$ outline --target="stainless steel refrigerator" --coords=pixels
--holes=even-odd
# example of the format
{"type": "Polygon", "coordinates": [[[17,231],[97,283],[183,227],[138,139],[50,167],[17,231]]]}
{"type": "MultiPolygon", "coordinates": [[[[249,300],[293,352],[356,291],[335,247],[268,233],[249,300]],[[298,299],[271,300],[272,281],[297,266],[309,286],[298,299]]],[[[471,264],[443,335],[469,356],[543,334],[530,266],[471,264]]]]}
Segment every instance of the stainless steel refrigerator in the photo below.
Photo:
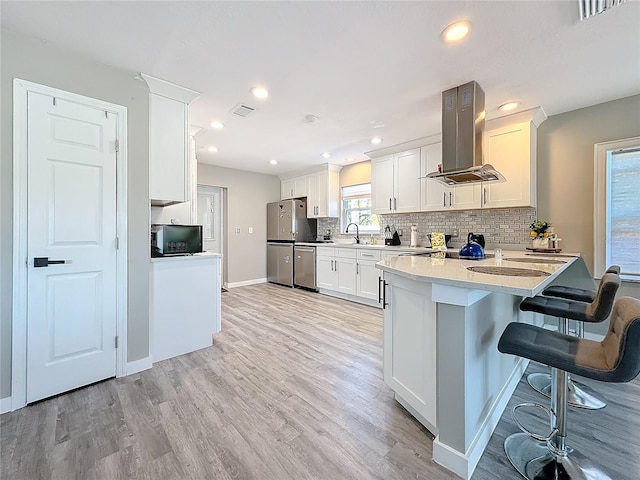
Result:
{"type": "Polygon", "coordinates": [[[294,242],[299,242],[315,240],[317,229],[316,219],[306,219],[306,202],[299,200],[285,200],[267,204],[267,281],[290,286],[294,285],[294,259],[293,248],[294,242]]]}

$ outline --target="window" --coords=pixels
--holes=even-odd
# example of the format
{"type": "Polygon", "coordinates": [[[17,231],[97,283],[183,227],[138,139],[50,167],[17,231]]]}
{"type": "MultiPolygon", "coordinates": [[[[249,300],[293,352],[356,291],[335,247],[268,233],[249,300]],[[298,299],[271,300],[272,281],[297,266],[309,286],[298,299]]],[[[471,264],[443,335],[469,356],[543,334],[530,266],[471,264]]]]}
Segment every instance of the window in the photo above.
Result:
{"type": "Polygon", "coordinates": [[[343,233],[349,223],[356,223],[359,227],[360,233],[364,232],[369,233],[376,233],[380,231],[379,220],[377,215],[372,214],[371,209],[371,184],[363,184],[359,185],[342,187],[342,201],[341,230],[343,233]]]}
{"type": "Polygon", "coordinates": [[[615,264],[620,265],[622,279],[640,281],[640,203],[637,198],[640,181],[640,136],[629,139],[595,144],[595,202],[594,241],[595,275],[600,278],[608,266],[615,264]]]}

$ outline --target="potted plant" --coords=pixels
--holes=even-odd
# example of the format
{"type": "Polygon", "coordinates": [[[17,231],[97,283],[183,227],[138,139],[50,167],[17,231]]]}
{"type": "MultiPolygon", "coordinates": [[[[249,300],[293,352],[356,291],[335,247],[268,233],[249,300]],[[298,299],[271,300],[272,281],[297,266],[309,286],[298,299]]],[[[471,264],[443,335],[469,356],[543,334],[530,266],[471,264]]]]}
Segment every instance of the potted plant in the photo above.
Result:
{"type": "Polygon", "coordinates": [[[533,248],[548,248],[549,237],[552,232],[552,225],[550,222],[541,220],[535,220],[530,226],[531,231],[530,235],[533,240],[533,248]]]}

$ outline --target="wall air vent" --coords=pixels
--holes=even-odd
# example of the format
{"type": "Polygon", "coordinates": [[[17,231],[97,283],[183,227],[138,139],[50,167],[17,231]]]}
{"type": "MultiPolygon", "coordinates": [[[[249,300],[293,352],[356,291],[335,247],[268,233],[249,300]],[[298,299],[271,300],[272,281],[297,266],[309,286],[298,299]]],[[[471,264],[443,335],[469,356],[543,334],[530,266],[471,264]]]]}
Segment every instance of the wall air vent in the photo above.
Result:
{"type": "Polygon", "coordinates": [[[230,112],[234,114],[242,117],[246,117],[250,114],[255,111],[255,109],[249,106],[240,103],[233,107],[230,112]]]}
{"type": "Polygon", "coordinates": [[[627,0],[578,0],[580,12],[580,20],[582,21],[592,16],[596,15],[605,11],[613,7],[621,4],[626,3],[627,0]]]}

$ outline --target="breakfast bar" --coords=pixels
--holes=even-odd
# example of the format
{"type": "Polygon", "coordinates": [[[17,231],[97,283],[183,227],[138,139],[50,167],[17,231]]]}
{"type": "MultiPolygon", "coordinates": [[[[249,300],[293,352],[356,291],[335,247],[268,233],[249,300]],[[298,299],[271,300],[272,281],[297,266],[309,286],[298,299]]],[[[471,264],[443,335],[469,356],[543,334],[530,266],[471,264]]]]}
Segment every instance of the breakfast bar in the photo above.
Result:
{"type": "Polygon", "coordinates": [[[577,255],[534,255],[519,251],[506,251],[493,258],[470,260],[443,258],[442,254],[420,254],[388,257],[376,265],[382,272],[382,296],[384,304],[384,379],[394,392],[396,400],[434,435],[433,460],[466,479],[470,478],[527,364],[523,359],[498,353],[497,343],[505,327],[513,320],[541,325],[542,317],[518,310],[522,298],[537,295],[578,259],[577,255]]]}

